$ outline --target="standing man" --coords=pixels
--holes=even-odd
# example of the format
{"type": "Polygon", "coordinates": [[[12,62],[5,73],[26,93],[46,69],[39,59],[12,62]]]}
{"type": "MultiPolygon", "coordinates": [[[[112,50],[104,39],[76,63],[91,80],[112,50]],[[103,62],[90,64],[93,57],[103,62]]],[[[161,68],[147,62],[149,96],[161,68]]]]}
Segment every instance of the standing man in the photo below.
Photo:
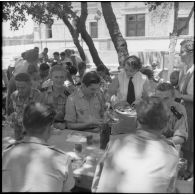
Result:
{"type": "Polygon", "coordinates": [[[16,85],[16,89],[18,89],[12,93],[10,98],[11,100],[9,106],[12,111],[11,116],[12,124],[15,131],[15,139],[18,140],[22,139],[23,137],[22,117],[25,106],[31,102],[36,101],[34,102],[39,102],[41,99],[41,95],[39,90],[32,88],[32,85],[30,76],[26,73],[20,73],[15,76],[16,85]]]}
{"type": "Polygon", "coordinates": [[[62,151],[47,144],[47,141],[51,135],[51,126],[54,120],[55,112],[50,108],[46,106],[39,103],[31,103],[27,105],[24,111],[23,118],[23,123],[25,130],[27,134],[24,140],[20,141],[8,146],[3,152],[2,161],[2,191],[6,192],[69,192],[74,186],[75,182],[73,176],[73,172],[71,166],[71,158],[62,151]]]}
{"type": "Polygon", "coordinates": [[[41,63],[45,63],[49,62],[48,53],[48,48],[44,48],[43,52],[39,55],[39,59],[41,63]]]}
{"type": "Polygon", "coordinates": [[[181,46],[180,53],[181,61],[185,64],[184,70],[185,68],[183,76],[181,73],[179,84],[181,94],[182,92],[182,97],[187,113],[188,121],[189,133],[189,137],[188,141],[184,144],[183,150],[184,152],[184,156],[188,161],[188,172],[189,177],[192,176],[193,172],[193,166],[194,146],[194,117],[193,119],[194,112],[194,108],[193,104],[194,98],[194,40],[190,39],[185,39],[187,40],[183,40],[180,44],[181,46]]]}
{"type": "Polygon", "coordinates": [[[115,95],[117,96],[117,101],[115,101],[121,105],[123,105],[136,104],[141,98],[144,92],[147,93],[146,88],[146,84],[148,81],[147,76],[143,75],[140,71],[140,70],[142,66],[140,59],[136,56],[130,56],[125,59],[124,64],[124,70],[120,70],[122,71],[118,74],[118,77],[114,78],[108,89],[108,92],[110,96],[115,95]]]}
{"type": "Polygon", "coordinates": [[[168,107],[168,109],[167,111],[169,115],[169,120],[167,126],[162,130],[162,134],[167,138],[172,141],[175,145],[181,145],[188,140],[188,131],[187,116],[185,107],[182,104],[175,102],[174,98],[175,98],[174,92],[174,88],[173,87],[170,83],[165,83],[165,82],[159,84],[156,89],[156,96],[157,96],[163,100],[164,100],[168,107]]]}
{"type": "Polygon", "coordinates": [[[65,119],[67,123],[68,128],[78,130],[83,130],[96,129],[96,131],[100,124],[101,125],[103,121],[104,109],[104,100],[99,91],[100,87],[100,78],[96,72],[92,71],[87,73],[83,76],[81,87],[78,87],[78,90],[77,90],[71,95],[68,98],[66,106],[66,112],[65,119]]]}
{"type": "Polygon", "coordinates": [[[42,98],[43,103],[49,105],[53,106],[56,112],[56,114],[54,122],[54,127],[60,129],[65,129],[66,125],[64,120],[65,114],[65,108],[68,96],[70,94],[68,90],[64,85],[64,83],[66,79],[66,75],[67,73],[65,69],[60,65],[56,65],[52,67],[50,72],[50,76],[52,84],[43,92],[43,100],[42,98]]]}

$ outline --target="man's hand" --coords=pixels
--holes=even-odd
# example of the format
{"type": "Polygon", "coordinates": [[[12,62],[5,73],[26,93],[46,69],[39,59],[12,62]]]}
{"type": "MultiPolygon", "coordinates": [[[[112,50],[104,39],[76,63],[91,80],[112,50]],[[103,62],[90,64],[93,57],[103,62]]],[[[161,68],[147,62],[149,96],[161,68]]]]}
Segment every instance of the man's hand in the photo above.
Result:
{"type": "Polygon", "coordinates": [[[55,123],[54,122],[53,127],[57,129],[64,130],[66,126],[65,123],[55,123]]]}
{"type": "Polygon", "coordinates": [[[121,101],[117,103],[114,105],[114,108],[121,107],[126,108],[124,107],[130,106],[128,102],[126,101],[121,101]]]}

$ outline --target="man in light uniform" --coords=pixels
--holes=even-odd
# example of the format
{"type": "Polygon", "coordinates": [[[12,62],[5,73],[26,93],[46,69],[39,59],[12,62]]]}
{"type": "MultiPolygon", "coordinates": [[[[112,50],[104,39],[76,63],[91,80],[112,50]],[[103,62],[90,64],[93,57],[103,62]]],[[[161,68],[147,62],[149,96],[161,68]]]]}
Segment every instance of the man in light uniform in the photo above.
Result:
{"type": "Polygon", "coordinates": [[[26,131],[27,135],[22,141],[16,142],[10,145],[3,151],[2,164],[2,191],[5,192],[68,192],[73,188],[75,183],[71,166],[71,161],[70,157],[60,150],[54,147],[47,144],[47,140],[49,139],[52,130],[51,127],[54,119],[55,113],[51,108],[39,103],[30,103],[24,110],[23,120],[23,124],[26,131]]]}
{"type": "Polygon", "coordinates": [[[56,65],[51,68],[50,74],[52,85],[51,85],[44,91],[43,92],[42,102],[46,104],[51,105],[55,108],[56,114],[57,112],[55,119],[54,127],[60,129],[65,129],[66,125],[64,120],[65,114],[65,108],[67,99],[70,93],[69,93],[67,88],[64,85],[64,83],[66,79],[66,71],[63,67],[59,65],[56,65]]]}
{"type": "Polygon", "coordinates": [[[103,121],[104,111],[104,100],[99,90],[100,88],[100,78],[96,72],[92,71],[87,73],[83,76],[81,87],[68,97],[67,103],[66,106],[66,112],[65,119],[67,123],[68,128],[78,130],[83,130],[96,129],[101,125],[103,121]]]}
{"type": "Polygon", "coordinates": [[[187,140],[188,136],[188,131],[187,116],[185,107],[181,104],[174,101],[174,89],[170,83],[165,83],[165,82],[159,84],[156,89],[156,95],[165,101],[169,109],[168,108],[169,118],[168,125],[166,126],[162,132],[163,135],[170,140],[176,145],[180,144],[181,145],[187,140]]]}

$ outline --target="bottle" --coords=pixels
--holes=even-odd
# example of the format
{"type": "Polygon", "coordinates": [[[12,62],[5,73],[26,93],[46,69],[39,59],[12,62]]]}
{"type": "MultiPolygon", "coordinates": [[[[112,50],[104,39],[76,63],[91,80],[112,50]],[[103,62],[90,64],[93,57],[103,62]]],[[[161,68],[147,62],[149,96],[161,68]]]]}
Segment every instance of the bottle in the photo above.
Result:
{"type": "Polygon", "coordinates": [[[111,130],[110,126],[107,124],[102,124],[100,127],[100,149],[104,149],[102,150],[106,149],[108,143],[110,138],[111,130]]]}

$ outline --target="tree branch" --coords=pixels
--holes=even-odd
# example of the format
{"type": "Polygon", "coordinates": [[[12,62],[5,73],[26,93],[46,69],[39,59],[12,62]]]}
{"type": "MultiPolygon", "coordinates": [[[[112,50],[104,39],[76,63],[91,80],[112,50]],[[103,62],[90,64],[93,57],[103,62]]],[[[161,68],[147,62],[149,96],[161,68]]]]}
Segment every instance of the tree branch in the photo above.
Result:
{"type": "Polygon", "coordinates": [[[178,16],[179,6],[179,2],[174,2],[174,22],[172,35],[177,33],[178,25],[178,16]]]}
{"type": "Polygon", "coordinates": [[[193,6],[190,12],[184,25],[184,26],[177,30],[177,36],[179,36],[184,29],[187,28],[187,27],[192,16],[194,10],[194,6],[193,6]]]}

